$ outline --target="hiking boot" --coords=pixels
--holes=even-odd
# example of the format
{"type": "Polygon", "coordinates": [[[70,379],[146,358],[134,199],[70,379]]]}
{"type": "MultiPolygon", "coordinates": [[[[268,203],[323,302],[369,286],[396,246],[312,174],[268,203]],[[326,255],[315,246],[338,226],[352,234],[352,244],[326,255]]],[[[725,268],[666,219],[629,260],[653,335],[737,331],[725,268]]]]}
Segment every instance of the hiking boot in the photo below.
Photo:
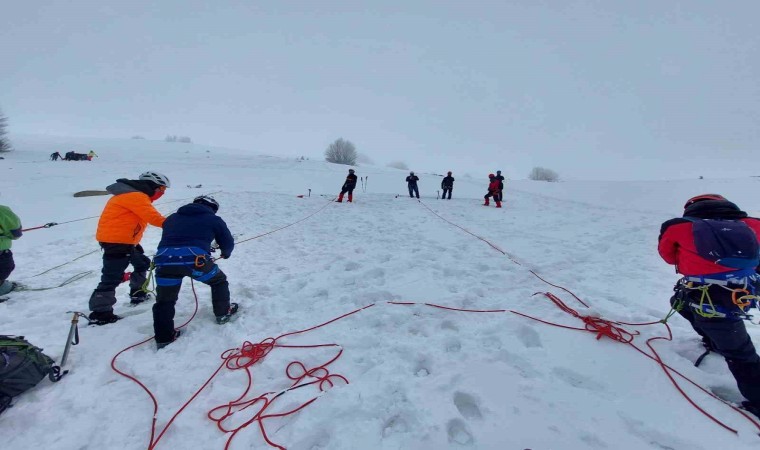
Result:
{"type": "Polygon", "coordinates": [[[165,347],[175,341],[180,337],[182,331],[178,330],[174,330],[174,334],[172,340],[168,342],[156,342],[157,351],[165,347]]]}
{"type": "Polygon", "coordinates": [[[5,295],[11,292],[16,289],[17,289],[18,285],[17,284],[7,280],[3,281],[5,282],[0,283],[0,295],[5,295]]]}
{"type": "Polygon", "coordinates": [[[100,326],[109,324],[114,323],[122,318],[114,314],[112,310],[110,311],[105,311],[91,312],[88,318],[89,318],[90,324],[98,325],[100,326]]]}
{"type": "Polygon", "coordinates": [[[501,203],[502,202],[497,201],[496,204],[496,208],[502,208],[501,203]]]}
{"type": "Polygon", "coordinates": [[[144,291],[137,291],[134,293],[130,294],[130,305],[134,306],[142,303],[148,300],[150,300],[150,294],[144,291]]]}
{"type": "Polygon", "coordinates": [[[225,324],[229,322],[232,316],[236,314],[237,313],[239,308],[237,303],[231,303],[229,308],[228,313],[221,316],[216,316],[216,323],[219,324],[225,324]]]}

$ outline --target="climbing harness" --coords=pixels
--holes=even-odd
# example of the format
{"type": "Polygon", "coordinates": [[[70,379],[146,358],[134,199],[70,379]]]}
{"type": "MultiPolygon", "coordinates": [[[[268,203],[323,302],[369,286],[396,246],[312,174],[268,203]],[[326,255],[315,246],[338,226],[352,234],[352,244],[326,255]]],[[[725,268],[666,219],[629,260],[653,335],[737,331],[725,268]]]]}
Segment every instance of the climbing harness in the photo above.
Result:
{"type": "Polygon", "coordinates": [[[756,307],[760,298],[757,293],[760,276],[753,270],[743,270],[724,274],[715,274],[703,276],[685,276],[677,283],[677,288],[686,293],[687,303],[694,313],[706,318],[733,318],[749,320],[753,317],[748,312],[751,308],[756,307]],[[726,304],[725,302],[716,304],[710,292],[710,288],[714,286],[730,292],[731,304],[726,304]],[[699,292],[699,300],[694,302],[688,292],[699,292]]]}

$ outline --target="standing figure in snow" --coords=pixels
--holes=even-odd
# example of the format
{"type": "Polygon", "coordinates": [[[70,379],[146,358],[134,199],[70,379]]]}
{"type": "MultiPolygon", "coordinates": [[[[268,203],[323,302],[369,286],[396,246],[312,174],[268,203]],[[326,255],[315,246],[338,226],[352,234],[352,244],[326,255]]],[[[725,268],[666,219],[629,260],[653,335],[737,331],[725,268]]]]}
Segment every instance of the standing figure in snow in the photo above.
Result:
{"type": "Polygon", "coordinates": [[[499,182],[498,202],[502,202],[503,200],[503,195],[504,183],[505,177],[501,175],[501,171],[497,170],[495,179],[496,178],[499,182]]]}
{"type": "Polygon", "coordinates": [[[671,299],[671,306],[692,325],[706,349],[722,355],[735,379],[740,392],[748,400],[742,403],[746,409],[760,417],[760,359],[742,321],[747,317],[747,310],[756,304],[760,278],[757,272],[760,261],[759,253],[760,219],[751,218],[735,204],[716,194],[705,194],[691,198],[685,203],[683,217],[672,219],[662,224],[659,239],[658,251],[665,262],[675,266],[676,272],[683,275],[674,288],[675,293],[671,299]]]}
{"type": "Polygon", "coordinates": [[[62,154],[61,156],[60,152],[56,151],[50,155],[50,160],[52,161],[56,161],[59,159],[63,159],[62,154]]]}
{"type": "Polygon", "coordinates": [[[455,180],[452,176],[452,171],[447,172],[447,176],[443,178],[441,185],[441,189],[443,190],[443,194],[441,199],[445,199],[448,191],[448,199],[451,199],[452,192],[453,188],[453,184],[455,180]]]}
{"type": "Polygon", "coordinates": [[[5,295],[14,289],[15,284],[7,280],[9,276],[15,268],[15,264],[11,250],[12,240],[16,240],[22,236],[22,227],[19,217],[8,207],[0,204],[0,295],[5,295]]]}
{"type": "Polygon", "coordinates": [[[417,182],[419,181],[419,177],[416,176],[413,171],[406,177],[406,181],[408,185],[408,189],[410,198],[414,198],[415,193],[418,200],[420,198],[419,193],[417,182]]]}
{"type": "Polygon", "coordinates": [[[238,303],[230,303],[229,287],[226,276],[214,262],[211,256],[211,242],[215,240],[221,252],[221,258],[226,259],[230,257],[234,247],[234,240],[224,220],[216,215],[219,208],[218,202],[212,196],[199,196],[194,199],[192,203],[181,207],[176,213],[169,215],[163,225],[162,237],[154,261],[156,269],[156,302],[153,307],[154,329],[156,345],[160,349],[171,343],[180,335],[180,331],[174,329],[175,305],[177,301],[183,278],[187,276],[210,286],[213,309],[217,324],[226,324],[238,310],[238,303]]]}
{"type": "Polygon", "coordinates": [[[130,298],[133,305],[147,300],[147,295],[142,289],[151,260],[145,256],[140,241],[148,224],[161,228],[165,219],[151,203],[161,197],[170,185],[168,177],[157,172],[148,171],[140,175],[138,180],[118,179],[116,183],[106,187],[107,191],[113,195],[107,203],[99,219],[96,237],[103,251],[103,264],[101,280],[89,299],[90,320],[96,324],[103,325],[115,322],[121,318],[113,313],[113,306],[116,302],[115,289],[123,281],[126,268],[131,263],[134,269],[130,279],[130,298]]]}
{"type": "Polygon", "coordinates": [[[87,160],[90,161],[91,161],[93,157],[98,157],[98,155],[92,150],[90,150],[87,155],[87,160]]]}
{"type": "Polygon", "coordinates": [[[348,193],[348,202],[352,202],[352,193],[356,186],[357,180],[354,169],[349,169],[349,173],[343,185],[339,196],[336,202],[342,202],[345,193],[348,193]]]}
{"type": "Polygon", "coordinates": [[[489,180],[488,193],[484,197],[485,201],[484,206],[490,206],[490,197],[493,197],[497,208],[501,208],[501,202],[498,196],[499,194],[499,182],[496,178],[494,174],[489,174],[489,180]]]}

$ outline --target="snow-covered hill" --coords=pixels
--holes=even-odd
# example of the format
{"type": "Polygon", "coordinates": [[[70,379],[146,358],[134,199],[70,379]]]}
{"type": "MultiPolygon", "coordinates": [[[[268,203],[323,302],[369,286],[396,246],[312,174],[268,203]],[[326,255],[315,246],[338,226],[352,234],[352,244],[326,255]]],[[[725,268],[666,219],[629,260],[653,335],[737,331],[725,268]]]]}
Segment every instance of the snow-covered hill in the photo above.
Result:
{"type": "MultiPolygon", "coordinates": [[[[721,192],[755,215],[760,214],[756,193],[760,179],[544,183],[508,180],[504,210],[480,206],[488,180],[457,177],[457,167],[418,168],[423,205],[405,195],[404,171],[372,166],[357,167],[357,175],[367,178],[367,193],[357,188],[355,204],[327,203],[340,190],[347,168],[318,161],[299,161],[228,149],[137,140],[107,140],[14,136],[15,151],[0,162],[0,202],[16,210],[26,227],[99,215],[107,197],[72,198],[73,191],[102,188],[117,178],[134,177],[148,168],[166,173],[174,185],[157,205],[167,215],[196,194],[214,192],[221,205],[220,213],[240,241],[286,226],[319,211],[307,220],[267,236],[241,243],[221,267],[229,276],[233,299],[243,308],[237,321],[221,327],[213,323],[208,288],[199,286],[200,311],[179,340],[158,353],[151,343],[126,352],[118,366],[147,384],[159,402],[157,425],[159,430],[218,368],[224,350],[318,325],[368,305],[375,305],[325,326],[277,341],[285,345],[336,344],[340,347],[276,348],[252,368],[252,397],[290,387],[286,366],[296,360],[313,369],[343,352],[327,369],[347,379],[321,394],[314,385],[286,393],[273,403],[267,413],[288,411],[318,395],[318,400],[293,415],[263,421],[270,440],[289,449],[672,449],[758,448],[757,428],[728,407],[682,382],[694,401],[740,433],[732,434],[704,417],[675,390],[660,367],[626,345],[585,333],[548,326],[508,312],[476,313],[433,308],[423,303],[473,310],[511,310],[575,327],[583,325],[534,292],[551,291],[584,315],[590,313],[565,292],[542,283],[529,270],[574,291],[602,317],[629,322],[657,321],[666,315],[675,273],[657,257],[656,241],[660,223],[678,213],[686,197],[704,192],[721,192]],[[92,150],[100,156],[93,162],[51,162],[46,159],[52,151],[92,150]],[[436,200],[441,174],[452,169],[457,180],[452,201],[436,200]],[[436,216],[433,212],[494,243],[522,265],[436,216]]],[[[4,450],[39,448],[74,449],[142,449],[148,447],[153,407],[144,391],[112,370],[109,362],[118,351],[152,335],[150,307],[125,308],[126,287],[119,288],[117,311],[133,314],[113,326],[81,328],[81,344],[72,349],[68,376],[56,386],[46,381],[16,400],[16,406],[0,417],[4,450]]],[[[12,278],[34,288],[55,286],[82,273],[83,278],[57,289],[16,293],[0,307],[0,333],[23,335],[57,359],[62,355],[72,310],[83,310],[99,276],[100,261],[94,236],[96,218],[29,232],[13,246],[17,267],[12,278]]],[[[174,422],[155,448],[223,449],[228,438],[207,416],[208,410],[238,398],[247,385],[244,372],[223,369],[174,422]]],[[[710,355],[698,370],[692,363],[701,350],[696,336],[680,318],[673,318],[674,341],[653,343],[667,364],[727,398],[741,398],[722,359],[710,355]]],[[[255,422],[235,435],[231,449],[269,448],[255,422]]],[[[186,281],[178,303],[178,324],[191,316],[194,306],[193,293],[186,281]]],[[[637,327],[636,345],[663,333],[662,326],[637,327]]],[[[257,405],[241,412],[226,425],[234,428],[252,417],[257,405]]],[[[149,229],[142,245],[154,250],[161,231],[149,229]]],[[[756,325],[749,331],[760,343],[756,325]]],[[[483,176],[498,168],[483,167],[483,176]]]]}

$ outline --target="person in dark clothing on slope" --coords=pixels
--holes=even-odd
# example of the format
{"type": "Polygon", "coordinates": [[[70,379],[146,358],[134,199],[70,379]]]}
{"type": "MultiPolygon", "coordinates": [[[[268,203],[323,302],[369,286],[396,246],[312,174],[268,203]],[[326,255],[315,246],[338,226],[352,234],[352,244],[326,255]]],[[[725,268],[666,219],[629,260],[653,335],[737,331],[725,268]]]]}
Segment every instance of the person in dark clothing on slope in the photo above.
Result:
{"type": "Polygon", "coordinates": [[[175,213],[170,215],[163,224],[163,232],[154,261],[156,269],[156,302],[153,307],[154,328],[156,345],[160,349],[174,341],[181,333],[174,329],[175,305],[177,301],[183,278],[187,276],[210,286],[214,314],[218,324],[227,323],[238,310],[238,303],[230,303],[229,285],[226,276],[213,261],[211,255],[211,242],[216,239],[223,260],[230,257],[234,247],[234,240],[225,222],[216,215],[219,208],[218,202],[212,196],[198,196],[191,203],[182,207],[175,213]]]}
{"type": "Polygon", "coordinates": [[[501,202],[498,197],[498,189],[499,183],[494,174],[489,174],[489,178],[490,182],[489,181],[488,193],[484,197],[485,201],[484,206],[490,206],[489,198],[492,197],[494,198],[497,208],[501,208],[501,202]]]}
{"type": "Polygon", "coordinates": [[[503,195],[504,183],[505,177],[501,175],[501,171],[497,170],[495,179],[499,182],[498,201],[501,202],[503,201],[503,195]]]}
{"type": "Polygon", "coordinates": [[[50,155],[50,160],[52,161],[56,161],[59,159],[63,160],[63,158],[60,152],[56,151],[50,155]]]}
{"type": "Polygon", "coordinates": [[[115,322],[121,318],[113,313],[113,307],[116,302],[115,291],[117,286],[124,281],[124,272],[131,263],[134,269],[130,279],[130,298],[132,305],[147,301],[147,295],[142,289],[150,264],[150,259],[145,256],[140,241],[148,224],[161,228],[165,218],[151,203],[160,198],[171,184],[167,176],[157,172],[149,171],[140,175],[138,180],[119,179],[105,189],[113,195],[107,203],[99,219],[96,235],[96,239],[103,250],[103,262],[101,280],[89,299],[90,320],[97,325],[104,325],[115,322]]]}
{"type": "Polygon", "coordinates": [[[345,193],[348,193],[348,202],[352,202],[352,193],[356,186],[357,180],[354,169],[349,169],[349,174],[346,179],[343,185],[339,196],[336,202],[342,202],[345,193]]]}
{"type": "Polygon", "coordinates": [[[443,194],[441,199],[445,199],[448,191],[448,199],[451,199],[452,192],[453,188],[453,184],[455,180],[452,176],[452,171],[447,172],[447,176],[443,178],[441,185],[441,189],[443,190],[443,194]]]}
{"type": "Polygon", "coordinates": [[[671,300],[672,307],[687,320],[701,337],[705,348],[723,356],[742,394],[747,400],[743,404],[747,410],[760,417],[760,360],[742,319],[747,318],[746,311],[756,303],[760,280],[758,273],[759,254],[760,219],[750,217],[733,203],[716,194],[703,194],[687,201],[682,218],[671,219],[662,224],[657,250],[665,262],[675,266],[676,272],[683,276],[676,285],[671,300]]]}
{"type": "Polygon", "coordinates": [[[415,194],[417,199],[420,199],[419,192],[417,182],[419,181],[419,177],[414,174],[414,172],[410,172],[410,175],[406,177],[406,181],[408,185],[408,189],[410,198],[414,198],[415,194]]]}

